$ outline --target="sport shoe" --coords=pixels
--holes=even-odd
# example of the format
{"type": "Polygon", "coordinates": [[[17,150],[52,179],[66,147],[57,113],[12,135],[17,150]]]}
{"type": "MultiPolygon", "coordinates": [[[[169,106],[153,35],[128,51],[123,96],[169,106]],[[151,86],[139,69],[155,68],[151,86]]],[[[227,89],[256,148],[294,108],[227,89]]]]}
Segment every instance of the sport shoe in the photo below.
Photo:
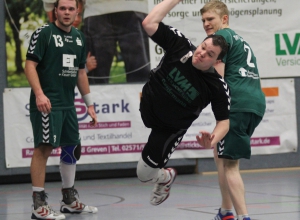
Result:
{"type": "Polygon", "coordinates": [[[66,188],[62,189],[63,199],[61,202],[61,205],[60,212],[65,213],[77,214],[84,213],[97,213],[98,211],[99,210],[95,207],[86,205],[79,201],[76,197],[77,194],[79,199],[79,195],[76,189],[74,189],[74,186],[70,188],[66,188]]]}
{"type": "Polygon", "coordinates": [[[31,219],[44,220],[58,220],[65,219],[65,215],[60,213],[56,213],[49,205],[45,205],[43,206],[37,207],[39,208],[35,210],[33,207],[32,212],[32,214],[31,219]]]}
{"type": "Polygon", "coordinates": [[[235,220],[234,216],[232,212],[227,212],[226,215],[222,215],[221,213],[221,209],[219,209],[218,214],[211,220],[235,220]]]}
{"type": "Polygon", "coordinates": [[[46,199],[48,198],[46,193],[43,191],[39,192],[33,192],[33,197],[32,195],[33,201],[32,214],[31,219],[35,219],[42,220],[44,219],[49,220],[58,220],[65,219],[65,215],[58,213],[57,213],[47,204],[46,199]]]}
{"type": "Polygon", "coordinates": [[[170,193],[171,186],[175,179],[177,174],[177,171],[173,168],[168,168],[164,170],[169,171],[171,179],[166,183],[156,183],[153,190],[152,191],[150,202],[153,205],[158,205],[165,201],[165,200],[169,197],[170,193]]]}

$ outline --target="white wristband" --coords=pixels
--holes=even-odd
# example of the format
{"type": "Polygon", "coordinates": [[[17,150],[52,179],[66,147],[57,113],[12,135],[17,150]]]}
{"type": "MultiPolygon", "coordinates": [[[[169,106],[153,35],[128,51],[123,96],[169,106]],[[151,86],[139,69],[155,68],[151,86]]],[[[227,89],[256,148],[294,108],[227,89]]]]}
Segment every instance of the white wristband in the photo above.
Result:
{"type": "Polygon", "coordinates": [[[85,65],[85,70],[87,74],[89,71],[86,64],[85,65]]]}
{"type": "Polygon", "coordinates": [[[87,107],[94,104],[92,100],[92,96],[91,93],[89,93],[87,94],[82,97],[87,107]]]}

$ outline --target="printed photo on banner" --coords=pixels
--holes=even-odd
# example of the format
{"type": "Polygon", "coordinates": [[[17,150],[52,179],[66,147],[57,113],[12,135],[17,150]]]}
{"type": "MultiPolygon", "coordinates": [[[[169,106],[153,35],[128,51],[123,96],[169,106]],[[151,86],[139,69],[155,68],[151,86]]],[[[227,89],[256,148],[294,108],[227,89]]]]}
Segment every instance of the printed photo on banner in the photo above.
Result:
{"type": "MultiPolygon", "coordinates": [[[[230,15],[229,26],[234,28],[235,32],[251,45],[258,62],[259,74],[262,78],[272,78],[300,76],[299,67],[300,69],[300,31],[297,25],[299,15],[295,13],[295,9],[300,7],[300,0],[290,0],[288,5],[286,0],[250,0],[244,1],[220,0],[228,6],[229,14],[230,15]]],[[[203,30],[200,9],[210,0],[182,0],[179,5],[169,12],[162,22],[172,26],[183,33],[195,45],[199,45],[206,35],[203,30]]],[[[151,68],[157,67],[159,61],[164,54],[162,48],[150,41],[150,52],[151,68]]],[[[148,8],[152,8],[162,0],[149,0],[148,8]]]]}
{"type": "MultiPolygon", "coordinates": [[[[143,29],[141,24],[148,11],[148,0],[133,1],[119,0],[108,1],[98,0],[94,1],[88,0],[79,0],[78,11],[78,16],[72,25],[83,32],[86,38],[87,49],[86,66],[90,85],[128,83],[144,83],[148,78],[150,70],[149,45],[148,37],[143,29]]],[[[11,0],[13,1],[4,1],[6,10],[5,17],[6,48],[7,60],[7,77],[8,87],[20,87],[29,86],[24,74],[24,68],[25,56],[32,33],[39,27],[56,19],[54,11],[54,0],[43,0],[21,1],[11,0]]]]}

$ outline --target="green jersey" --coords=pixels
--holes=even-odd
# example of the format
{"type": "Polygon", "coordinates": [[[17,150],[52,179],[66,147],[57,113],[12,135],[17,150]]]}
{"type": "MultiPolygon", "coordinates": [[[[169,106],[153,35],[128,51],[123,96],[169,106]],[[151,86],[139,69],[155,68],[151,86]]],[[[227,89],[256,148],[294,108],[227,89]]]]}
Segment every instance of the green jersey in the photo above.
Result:
{"type": "MultiPolygon", "coordinates": [[[[79,69],[84,69],[86,60],[86,52],[85,39],[83,33],[73,27],[69,33],[66,32],[60,29],[53,23],[47,24],[37,29],[32,35],[26,56],[27,60],[31,60],[38,63],[36,68],[41,86],[44,93],[50,100],[52,108],[52,110],[61,110],[74,108],[74,102],[75,94],[74,90],[77,83],[79,69]]],[[[35,94],[31,90],[30,101],[30,111],[37,111],[35,94]]]]}
{"type": "Polygon", "coordinates": [[[231,93],[231,105],[230,112],[251,112],[256,114],[262,117],[264,115],[266,104],[265,100],[265,96],[261,89],[259,72],[257,66],[256,58],[251,48],[247,42],[240,36],[230,29],[226,28],[227,29],[222,29],[216,32],[217,35],[223,36],[229,45],[229,49],[227,55],[222,59],[225,64],[225,72],[224,76],[225,80],[229,86],[231,93]]]}

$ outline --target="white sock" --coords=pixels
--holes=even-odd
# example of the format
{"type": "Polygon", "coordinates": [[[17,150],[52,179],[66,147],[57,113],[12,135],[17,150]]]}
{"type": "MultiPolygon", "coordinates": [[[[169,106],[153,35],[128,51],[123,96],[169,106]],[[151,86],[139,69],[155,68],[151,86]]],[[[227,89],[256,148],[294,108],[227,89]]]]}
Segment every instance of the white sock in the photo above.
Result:
{"type": "Polygon", "coordinates": [[[171,177],[170,178],[170,174],[167,170],[163,169],[159,169],[157,174],[157,178],[153,178],[152,182],[155,183],[165,183],[169,181],[171,177]]]}
{"type": "Polygon", "coordinates": [[[158,181],[158,183],[167,183],[171,178],[170,172],[168,170],[164,169],[160,169],[161,173],[160,171],[161,177],[158,181]]]}
{"type": "Polygon", "coordinates": [[[34,192],[39,192],[44,191],[44,188],[40,187],[38,187],[32,186],[33,193],[34,192]]]}
{"type": "Polygon", "coordinates": [[[74,186],[76,170],[76,164],[65,164],[61,162],[60,163],[60,172],[62,180],[62,188],[70,188],[74,186]]]}
{"type": "Polygon", "coordinates": [[[247,214],[243,214],[245,215],[240,215],[236,216],[239,218],[236,220],[244,220],[242,219],[246,218],[250,216],[247,214]]]}
{"type": "Polygon", "coordinates": [[[221,208],[220,212],[221,212],[222,215],[226,215],[228,212],[232,212],[232,209],[227,209],[221,208]]]}

